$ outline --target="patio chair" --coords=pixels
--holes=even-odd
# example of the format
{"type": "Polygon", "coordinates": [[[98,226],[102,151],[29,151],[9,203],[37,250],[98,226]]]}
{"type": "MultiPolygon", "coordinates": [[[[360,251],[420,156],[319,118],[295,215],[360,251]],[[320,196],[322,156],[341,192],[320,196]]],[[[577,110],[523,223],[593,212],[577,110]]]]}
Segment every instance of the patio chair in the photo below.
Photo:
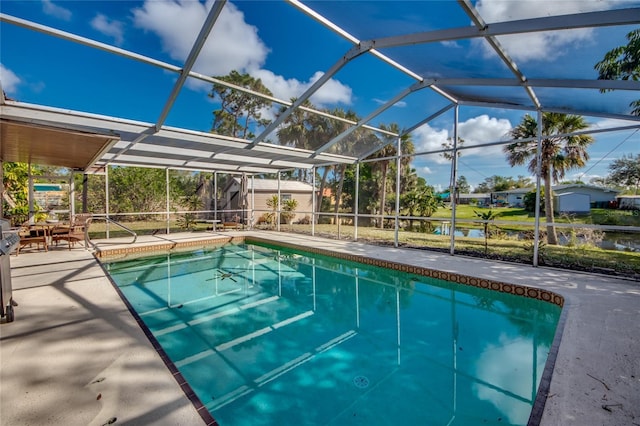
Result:
{"type": "Polygon", "coordinates": [[[51,233],[51,240],[57,245],[59,241],[67,241],[69,250],[74,247],[76,242],[85,242],[85,231],[90,225],[92,218],[92,214],[78,214],[73,219],[72,224],[59,226],[53,229],[51,233]]]}
{"type": "Polygon", "coordinates": [[[28,246],[35,244],[39,250],[41,244],[45,251],[48,251],[48,239],[47,228],[32,227],[27,223],[25,223],[20,226],[18,230],[18,234],[20,238],[18,246],[16,249],[16,256],[18,256],[21,249],[28,246]]]}

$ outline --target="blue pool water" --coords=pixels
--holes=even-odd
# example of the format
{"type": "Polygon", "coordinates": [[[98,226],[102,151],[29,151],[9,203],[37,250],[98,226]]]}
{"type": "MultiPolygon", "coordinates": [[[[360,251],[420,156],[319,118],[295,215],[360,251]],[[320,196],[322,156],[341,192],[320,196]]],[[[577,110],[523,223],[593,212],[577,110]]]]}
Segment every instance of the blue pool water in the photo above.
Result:
{"type": "Polygon", "coordinates": [[[527,423],[562,308],[550,303],[307,253],[246,244],[231,244],[215,248],[107,263],[110,275],[219,425],[521,425],[527,423]]]}

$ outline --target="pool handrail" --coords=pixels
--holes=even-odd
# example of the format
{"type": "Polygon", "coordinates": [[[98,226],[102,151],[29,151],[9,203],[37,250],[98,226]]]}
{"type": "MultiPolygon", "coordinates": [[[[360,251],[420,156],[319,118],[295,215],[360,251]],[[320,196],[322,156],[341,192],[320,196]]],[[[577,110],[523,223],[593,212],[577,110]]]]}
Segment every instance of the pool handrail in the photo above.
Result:
{"type": "MultiPolygon", "coordinates": [[[[138,234],[134,231],[118,222],[108,217],[103,217],[106,223],[111,223],[119,227],[133,236],[133,240],[127,244],[133,244],[136,242],[138,234]]],[[[88,226],[85,230],[85,241],[90,244],[92,248],[96,249],[98,245],[90,241],[88,233],[88,226]]],[[[121,243],[111,243],[114,244],[123,244],[121,243]]],[[[109,243],[100,243],[103,244],[111,244],[109,243]]]]}

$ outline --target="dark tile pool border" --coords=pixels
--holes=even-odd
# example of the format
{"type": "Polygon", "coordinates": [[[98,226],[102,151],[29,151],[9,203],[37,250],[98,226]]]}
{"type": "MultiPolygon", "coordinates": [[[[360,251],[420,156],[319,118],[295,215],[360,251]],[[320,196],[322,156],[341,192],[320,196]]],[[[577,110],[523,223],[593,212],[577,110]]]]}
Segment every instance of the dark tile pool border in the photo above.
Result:
{"type": "Polygon", "coordinates": [[[294,244],[251,236],[243,237],[245,243],[254,242],[285,247],[347,260],[404,272],[443,280],[504,293],[536,299],[563,307],[565,302],[564,297],[554,292],[534,287],[479,278],[461,274],[443,271],[397,262],[340,252],[294,244]]]}
{"type": "Polygon", "coordinates": [[[549,396],[551,381],[554,369],[559,350],[559,348],[567,318],[567,310],[566,306],[562,310],[558,322],[554,339],[548,353],[547,358],[538,389],[527,426],[539,426],[541,422],[546,402],[549,396]]]}
{"type": "MultiPolygon", "coordinates": [[[[565,308],[565,299],[562,295],[540,288],[486,279],[391,261],[313,247],[252,236],[235,236],[231,237],[218,237],[188,241],[147,244],[135,247],[106,248],[96,250],[96,257],[103,268],[102,261],[116,261],[120,258],[129,258],[167,251],[190,250],[228,243],[255,243],[279,246],[361,263],[428,277],[445,280],[456,283],[539,300],[565,308]]],[[[219,425],[211,414],[204,406],[150,331],[105,270],[105,273],[131,313],[176,380],[207,425],[219,425]]],[[[549,351],[527,426],[536,426],[540,424],[550,387],[553,372],[566,320],[567,310],[562,309],[552,344],[549,351]]]]}
{"type": "Polygon", "coordinates": [[[243,242],[245,238],[240,237],[217,236],[212,238],[189,240],[191,241],[174,241],[146,243],[124,247],[113,248],[105,247],[97,247],[95,255],[99,260],[114,261],[123,258],[129,259],[138,256],[146,256],[153,253],[169,251],[192,250],[196,248],[207,247],[213,245],[218,245],[233,242],[243,242]]]}
{"type": "Polygon", "coordinates": [[[191,387],[175,365],[168,356],[156,338],[127,299],[119,287],[112,279],[102,262],[98,258],[98,262],[112,285],[139,326],[170,372],[185,395],[190,401],[204,422],[208,426],[220,426],[215,419],[195,393],[191,387]]]}

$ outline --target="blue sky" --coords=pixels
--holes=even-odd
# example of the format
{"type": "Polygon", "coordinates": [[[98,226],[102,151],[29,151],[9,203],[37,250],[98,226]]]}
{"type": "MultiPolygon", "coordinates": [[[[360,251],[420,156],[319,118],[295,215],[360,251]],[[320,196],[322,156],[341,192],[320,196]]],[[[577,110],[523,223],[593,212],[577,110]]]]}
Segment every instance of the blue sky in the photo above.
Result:
{"type": "MultiPolygon", "coordinates": [[[[151,122],[157,121],[177,74],[107,53],[2,23],[0,29],[0,80],[7,95],[21,101],[151,122]]],[[[224,75],[234,69],[259,77],[276,97],[286,100],[299,95],[351,47],[350,43],[287,3],[274,1],[228,2],[193,70],[209,75],[224,75]]],[[[36,22],[122,48],[178,66],[183,63],[211,4],[197,1],[4,1],[0,5],[2,13],[36,22]]],[[[527,77],[595,78],[594,64],[611,48],[625,43],[627,27],[534,34],[526,37],[506,36],[499,40],[527,77]]],[[[469,19],[453,1],[373,2],[344,2],[308,2],[311,6],[360,39],[470,25],[469,19]]],[[[311,100],[317,107],[353,109],[362,117],[415,82],[412,78],[366,54],[346,66],[311,100]]],[[[508,72],[482,41],[461,41],[393,49],[382,52],[403,62],[425,76],[468,77],[510,76],[508,72]]],[[[620,7],[640,6],[640,2],[612,0],[596,1],[571,0],[526,2],[498,0],[483,0],[475,3],[486,22],[582,12],[620,7]]],[[[522,119],[523,111],[460,107],[460,135],[469,145],[500,140],[522,119]]],[[[590,151],[592,159],[584,169],[569,172],[567,179],[606,176],[608,164],[620,155],[640,152],[640,133],[622,131],[596,135],[590,151]]],[[[207,96],[209,85],[190,79],[165,124],[208,132],[216,104],[207,96]]],[[[465,151],[459,172],[475,185],[491,175],[530,176],[525,168],[509,168],[499,147],[465,151]]],[[[396,122],[402,127],[410,127],[447,104],[427,88],[412,95],[370,123],[374,125],[396,122]]],[[[452,135],[453,113],[449,112],[414,132],[413,139],[418,151],[437,149],[452,135]]],[[[441,156],[417,157],[413,166],[429,183],[442,187],[448,186],[449,170],[441,156]]],[[[623,111],[636,93],[616,93],[594,98],[613,111],[623,111]]],[[[558,91],[539,93],[544,102],[561,102],[563,98],[581,101],[577,93],[558,91]]],[[[601,118],[587,117],[588,122],[599,128],[624,124],[601,118]]],[[[583,101],[593,102],[594,96],[583,101]]]]}

